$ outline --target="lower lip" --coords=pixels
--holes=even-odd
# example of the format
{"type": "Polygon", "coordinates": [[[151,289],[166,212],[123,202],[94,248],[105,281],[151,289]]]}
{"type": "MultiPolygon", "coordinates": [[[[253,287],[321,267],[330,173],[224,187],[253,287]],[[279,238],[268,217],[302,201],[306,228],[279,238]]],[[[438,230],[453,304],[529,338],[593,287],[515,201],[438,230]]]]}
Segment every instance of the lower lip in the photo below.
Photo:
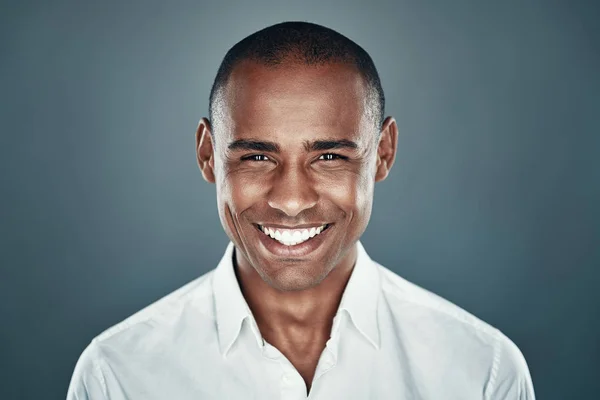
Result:
{"type": "Polygon", "coordinates": [[[329,224],[329,226],[319,234],[297,245],[287,246],[281,243],[262,232],[259,227],[255,225],[259,235],[260,241],[267,250],[276,256],[288,258],[302,258],[317,250],[329,234],[329,231],[334,227],[333,224],[329,224]]]}

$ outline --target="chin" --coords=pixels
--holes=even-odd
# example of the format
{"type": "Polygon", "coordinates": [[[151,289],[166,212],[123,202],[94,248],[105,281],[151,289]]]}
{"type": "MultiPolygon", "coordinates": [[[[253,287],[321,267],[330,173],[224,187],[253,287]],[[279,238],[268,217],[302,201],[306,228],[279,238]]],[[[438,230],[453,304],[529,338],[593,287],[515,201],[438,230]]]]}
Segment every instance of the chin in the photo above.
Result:
{"type": "Polygon", "coordinates": [[[263,275],[263,280],[270,286],[279,291],[299,291],[312,288],[320,284],[326,275],[321,273],[316,273],[313,271],[307,271],[303,273],[297,270],[297,267],[287,267],[275,274],[267,274],[263,275]]]}

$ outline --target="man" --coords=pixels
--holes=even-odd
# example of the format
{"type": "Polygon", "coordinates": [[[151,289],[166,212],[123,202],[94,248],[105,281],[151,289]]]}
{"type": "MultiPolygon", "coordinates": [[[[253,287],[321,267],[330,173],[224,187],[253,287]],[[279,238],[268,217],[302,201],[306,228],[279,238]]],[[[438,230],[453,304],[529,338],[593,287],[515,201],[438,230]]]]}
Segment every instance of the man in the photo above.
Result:
{"type": "Polygon", "coordinates": [[[209,117],[200,121],[196,134],[197,161],[205,181],[216,183],[218,211],[223,226],[231,242],[217,268],[97,336],[81,355],[71,381],[67,399],[328,399],[535,399],[530,374],[520,350],[501,332],[447,301],[407,281],[370,259],[359,240],[369,221],[375,182],[385,179],[395,160],[398,130],[394,118],[384,118],[384,97],[377,71],[369,55],[353,41],[323,26],[300,22],[288,22],[268,27],[242,40],[227,53],[219,69],[210,96],[209,117]]]}

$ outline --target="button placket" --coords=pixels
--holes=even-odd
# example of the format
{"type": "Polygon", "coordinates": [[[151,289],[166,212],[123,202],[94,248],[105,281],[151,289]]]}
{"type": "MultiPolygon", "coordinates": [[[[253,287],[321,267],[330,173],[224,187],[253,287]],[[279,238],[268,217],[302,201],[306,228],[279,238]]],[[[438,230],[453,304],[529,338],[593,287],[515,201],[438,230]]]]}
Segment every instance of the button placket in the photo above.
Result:
{"type": "Polygon", "coordinates": [[[281,364],[283,370],[282,372],[280,388],[281,388],[281,398],[294,400],[295,399],[306,399],[306,387],[304,382],[302,378],[299,374],[294,368],[282,363],[281,364]]]}
{"type": "Polygon", "coordinates": [[[321,378],[324,374],[333,368],[336,364],[336,359],[333,353],[329,347],[326,347],[323,352],[318,362],[313,381],[314,382],[321,378]]]}

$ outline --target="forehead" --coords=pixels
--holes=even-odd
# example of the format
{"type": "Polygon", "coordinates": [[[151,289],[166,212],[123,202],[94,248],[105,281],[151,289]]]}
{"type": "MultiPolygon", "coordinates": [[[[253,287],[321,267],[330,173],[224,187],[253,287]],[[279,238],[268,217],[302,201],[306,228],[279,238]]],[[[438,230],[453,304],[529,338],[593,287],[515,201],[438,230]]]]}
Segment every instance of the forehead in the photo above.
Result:
{"type": "Polygon", "coordinates": [[[293,135],[299,138],[309,139],[317,136],[342,137],[355,136],[370,127],[366,111],[367,87],[361,75],[354,67],[342,64],[307,65],[293,64],[282,64],[275,66],[267,66],[249,61],[244,61],[235,67],[222,93],[220,119],[225,135],[237,138],[248,136],[256,137],[266,135],[293,135]]]}

